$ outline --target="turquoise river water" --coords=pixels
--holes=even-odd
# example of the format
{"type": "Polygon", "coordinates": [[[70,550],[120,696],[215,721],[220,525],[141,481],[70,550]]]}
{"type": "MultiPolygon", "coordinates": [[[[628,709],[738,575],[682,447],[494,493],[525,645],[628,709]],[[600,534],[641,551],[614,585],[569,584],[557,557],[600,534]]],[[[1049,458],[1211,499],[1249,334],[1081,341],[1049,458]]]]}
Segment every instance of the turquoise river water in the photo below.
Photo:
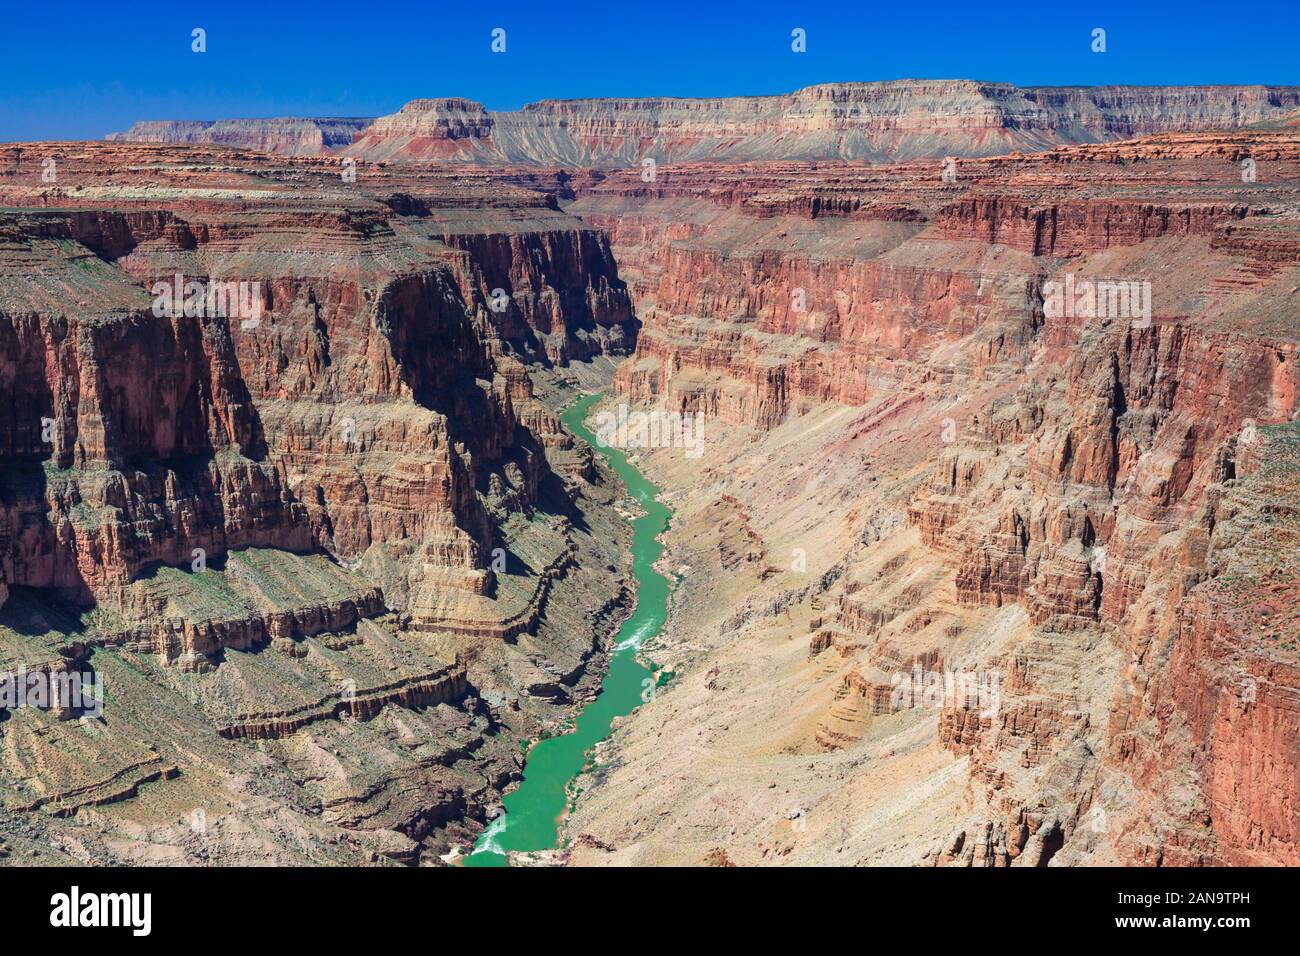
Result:
{"type": "Polygon", "coordinates": [[[659,492],[617,449],[599,446],[584,422],[588,411],[602,396],[595,394],[577,400],[560,418],[575,435],[600,450],[645,513],[633,521],[632,558],[637,589],[635,610],[620,628],[599,695],[580,711],[570,731],[538,741],[528,752],[521,785],[504,799],[505,813],[490,823],[463,864],[469,866],[505,866],[508,851],[537,851],[558,847],[559,827],[567,808],[567,786],[586,766],[591,748],[609,735],[614,718],[629,714],[642,703],[647,689],[654,686],[656,676],[637,659],[641,646],[658,634],[667,617],[670,582],[653,568],[663,550],[658,538],[669,525],[670,510],[656,499],[659,492]]]}

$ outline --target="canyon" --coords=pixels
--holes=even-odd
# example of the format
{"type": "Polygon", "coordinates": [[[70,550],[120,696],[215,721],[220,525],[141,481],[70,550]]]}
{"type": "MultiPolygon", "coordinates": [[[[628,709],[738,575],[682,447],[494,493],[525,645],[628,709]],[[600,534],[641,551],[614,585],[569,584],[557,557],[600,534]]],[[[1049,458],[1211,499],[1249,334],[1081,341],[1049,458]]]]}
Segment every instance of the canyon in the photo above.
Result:
{"type": "Polygon", "coordinates": [[[620,568],[626,531],[609,501],[616,488],[535,391],[524,362],[551,368],[619,352],[633,330],[630,303],[601,234],[566,215],[546,196],[495,182],[417,171],[348,184],[333,165],[215,147],[88,143],[57,148],[58,182],[46,183],[39,150],[3,147],[0,207],[0,390],[5,394],[0,495],[2,672],[92,673],[106,690],[102,716],[28,707],[7,711],[2,725],[3,851],[26,861],[276,863],[433,862],[476,830],[519,770],[518,740],[538,736],[596,683],[607,637],[631,598],[620,568]],[[172,305],[169,283],[232,285],[256,297],[251,316],[172,305]]]}
{"type": "Polygon", "coordinates": [[[624,404],[703,418],[703,448],[628,448],[673,512],[656,569],[675,583],[666,626],[641,652],[660,680],[600,744],[575,785],[559,849],[517,861],[584,865],[1175,865],[1300,863],[1300,567],[1300,320],[1300,90],[1276,87],[1026,89],[964,80],[818,86],[774,98],[545,101],[508,114],[462,99],[417,100],[378,120],[148,122],[105,142],[0,145],[0,671],[94,672],[107,690],[102,718],[59,708],[0,711],[0,855],[35,862],[444,864],[472,845],[524,772],[521,744],[561,730],[596,693],[618,629],[636,602],[627,518],[639,512],[618,475],[559,419],[576,394],[604,391],[592,414],[624,404]],[[175,279],[255,287],[253,316],[160,310],[152,289],[175,279]],[[1052,309],[1049,289],[1146,289],[1149,313],[1111,294],[1052,309]]]}
{"type": "Polygon", "coordinates": [[[672,449],[646,450],[640,461],[676,512],[664,564],[679,576],[673,618],[648,657],[679,677],[601,747],[569,827],[580,864],[1204,865],[1297,863],[1297,684],[1297,370],[1300,141],[1288,130],[1182,133],[957,162],[883,166],[786,163],[670,166],[649,186],[633,171],[611,173],[581,190],[566,209],[607,232],[643,324],[634,358],[619,366],[614,385],[623,397],[706,416],[708,440],[700,462],[672,449]],[[1044,287],[1063,278],[1148,283],[1151,316],[1045,309],[1044,287]]]}

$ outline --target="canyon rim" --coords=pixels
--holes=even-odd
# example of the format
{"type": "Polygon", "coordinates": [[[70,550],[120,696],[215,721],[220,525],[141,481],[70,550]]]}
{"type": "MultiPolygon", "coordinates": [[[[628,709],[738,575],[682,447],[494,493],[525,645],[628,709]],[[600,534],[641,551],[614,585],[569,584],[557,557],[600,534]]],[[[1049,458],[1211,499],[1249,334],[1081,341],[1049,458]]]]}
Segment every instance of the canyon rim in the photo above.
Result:
{"type": "MultiPolygon", "coordinates": [[[[1287,867],[1300,859],[1300,85],[1186,82],[1067,85],[939,78],[807,83],[764,95],[528,97],[478,102],[474,83],[443,75],[412,87],[400,109],[368,116],[137,116],[101,136],[0,141],[0,864],[7,866],[508,866],[1287,867]]],[[[510,25],[475,34],[485,56],[511,56],[510,25]]],[[[181,38],[195,58],[219,35],[197,27],[181,38]]],[[[777,38],[795,58],[811,35],[796,26],[777,38]]]]}

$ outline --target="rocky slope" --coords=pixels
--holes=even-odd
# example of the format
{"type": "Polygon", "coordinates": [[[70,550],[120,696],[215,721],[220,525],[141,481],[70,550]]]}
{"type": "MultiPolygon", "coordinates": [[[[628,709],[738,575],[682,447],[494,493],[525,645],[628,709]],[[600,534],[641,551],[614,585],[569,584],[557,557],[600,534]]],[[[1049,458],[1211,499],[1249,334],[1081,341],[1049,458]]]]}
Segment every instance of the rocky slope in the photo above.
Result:
{"type": "Polygon", "coordinates": [[[473,178],[385,173],[206,146],[14,144],[0,153],[0,569],[0,674],[74,672],[103,683],[104,707],[8,706],[0,732],[0,839],[7,851],[80,862],[428,862],[478,829],[503,788],[518,776],[517,742],[562,719],[595,678],[592,668],[628,596],[619,572],[624,532],[609,501],[616,490],[535,396],[523,362],[541,369],[624,347],[633,328],[629,305],[604,238],[539,194],[473,178]]]}
{"type": "Polygon", "coordinates": [[[779,96],[557,100],[534,102],[517,111],[489,111],[477,102],[460,98],[414,99],[395,114],[370,120],[228,120],[213,124],[182,121],[140,123],[111,139],[156,142],[212,142],[298,154],[334,151],[370,161],[506,163],[589,168],[639,167],[646,157],[660,162],[840,159],[887,162],[926,157],[995,155],[1013,150],[1035,151],[1059,144],[1102,142],[1167,131],[1227,129],[1278,120],[1300,105],[1300,88],[1255,86],[1217,87],[1106,87],[1020,88],[1004,83],[957,80],[902,80],[881,82],[822,84],[779,96]]]}
{"type": "Polygon", "coordinates": [[[1179,134],[957,163],[955,179],[937,162],[880,167],[791,163],[660,167],[655,185],[628,171],[571,183],[569,211],[608,230],[643,324],[635,358],[618,370],[619,399],[706,414],[706,454],[697,461],[669,448],[641,456],[652,477],[676,493],[666,564],[681,577],[670,633],[655,655],[677,676],[604,747],[568,831],[581,863],[870,863],[991,865],[1297,863],[1297,623],[1293,614],[1300,316],[1300,140],[1290,131],[1179,134]],[[1069,281],[1148,284],[1150,311],[1102,295],[1098,310],[1053,308],[1051,286],[1069,281]]]}

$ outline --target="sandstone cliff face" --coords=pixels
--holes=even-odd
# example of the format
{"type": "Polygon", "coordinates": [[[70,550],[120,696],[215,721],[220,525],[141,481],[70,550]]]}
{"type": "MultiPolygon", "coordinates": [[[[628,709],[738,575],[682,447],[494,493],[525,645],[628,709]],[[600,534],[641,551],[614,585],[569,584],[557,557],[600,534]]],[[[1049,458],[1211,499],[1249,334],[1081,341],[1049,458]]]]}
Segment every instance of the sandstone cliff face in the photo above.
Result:
{"type": "MultiPolygon", "coordinates": [[[[1065,150],[1030,159],[962,163],[955,183],[944,183],[940,167],[918,164],[895,167],[669,166],[651,190],[631,171],[580,184],[570,211],[607,230],[644,322],[636,363],[620,370],[620,379],[636,396],[669,393],[672,405],[697,403],[731,420],[777,421],[802,400],[857,402],[892,385],[946,345],[973,335],[983,343],[975,362],[984,369],[1021,356],[1042,324],[1043,283],[1077,270],[1072,257],[1109,252],[1112,260],[1146,241],[1204,237],[1211,249],[1243,257],[1228,268],[1242,279],[1215,278],[1216,308],[1277,278],[1288,266],[1286,219],[1268,218],[1263,208],[1232,200],[1241,185],[1233,156],[1256,151],[1292,163],[1296,147],[1271,134],[1248,135],[1210,164],[1222,199],[1181,200],[1158,206],[1131,197],[1152,159],[1116,169],[1105,146],[1088,164],[1065,150]],[[1086,199],[1066,198],[1071,175],[1097,194],[1086,199]]],[[[1172,286],[1165,298],[1171,314],[1196,305],[1172,286]]],[[[1205,139],[1189,135],[1184,146],[1189,163],[1206,155],[1205,139]]]]}
{"type": "MultiPolygon", "coordinates": [[[[11,583],[63,589],[76,599],[87,600],[96,587],[128,580],[150,560],[187,561],[194,546],[211,550],[283,539],[289,547],[306,545],[309,536],[294,526],[303,516],[265,455],[265,443],[245,386],[235,372],[237,360],[231,335],[205,331],[198,322],[152,316],[147,295],[73,239],[75,227],[60,215],[14,219],[10,236],[27,284],[10,272],[5,297],[3,388],[12,399],[2,447],[9,468],[6,504],[11,549],[4,557],[11,583]],[[51,309],[47,295],[66,281],[83,296],[51,309]]],[[[106,221],[129,236],[130,223],[110,215],[106,221]]]]}
{"type": "MultiPolygon", "coordinates": [[[[103,516],[117,495],[149,482],[137,468],[162,461],[208,458],[192,478],[181,467],[161,472],[148,500],[170,484],[210,483],[233,494],[239,482],[220,478],[223,458],[244,478],[265,475],[248,483],[261,518],[230,508],[246,536],[226,546],[266,543],[274,532],[291,548],[315,540],[344,555],[357,555],[378,539],[426,536],[446,513],[467,539],[441,556],[463,567],[473,567],[488,539],[487,521],[473,490],[475,478],[466,461],[473,452],[499,461],[503,444],[514,444],[514,424],[494,396],[485,395],[476,414],[460,418],[474,451],[454,452],[445,410],[440,419],[436,403],[476,374],[491,376],[490,363],[461,303],[448,307],[457,292],[446,267],[363,288],[363,280],[283,278],[254,271],[240,272],[238,281],[258,282],[266,319],[245,330],[242,320],[155,317],[141,291],[136,311],[79,326],[53,320],[19,329],[11,366],[11,385],[35,417],[16,438],[56,468],[85,472],[89,484],[103,468],[118,473],[98,498],[81,492],[82,476],[45,478],[44,485],[59,498],[103,516]],[[349,463],[350,451],[371,449],[409,460],[405,467],[390,460],[368,476],[362,458],[349,463]],[[346,423],[333,396],[355,399],[359,411],[346,423]],[[423,417],[427,452],[405,419],[423,417]],[[45,456],[36,442],[44,419],[52,437],[45,456]],[[302,422],[303,401],[323,399],[315,415],[302,422]],[[261,416],[267,402],[278,404],[268,426],[261,416]],[[297,502],[315,502],[315,515],[290,500],[290,483],[297,502]],[[44,381],[32,378],[31,368],[51,369],[44,381]],[[414,402],[417,395],[435,405],[426,413],[414,402]]],[[[195,546],[213,550],[205,514],[200,504],[177,508],[180,498],[163,502],[181,516],[194,512],[193,527],[162,525],[154,548],[140,534],[145,517],[128,512],[136,531],[123,544],[78,544],[86,575],[117,575],[129,580],[147,561],[181,562],[195,546]],[[103,559],[134,543],[138,552],[122,562],[103,559]]],[[[139,271],[142,287],[195,271],[191,252],[156,238],[147,258],[139,247],[145,236],[129,234],[123,271],[139,271]]],[[[72,513],[52,524],[77,539],[72,513]]],[[[72,580],[22,580],[34,586],[71,586],[72,580]]],[[[209,267],[226,281],[231,275],[222,261],[209,267]]],[[[115,537],[116,522],[91,534],[115,537]]],[[[206,257],[206,243],[195,243],[199,265],[206,257]]]]}
{"type": "MultiPolygon", "coordinates": [[[[615,384],[626,398],[705,412],[714,429],[702,480],[667,451],[649,458],[652,475],[701,485],[699,514],[686,502],[669,562],[690,569],[680,601],[690,634],[663,653],[675,669],[699,653],[713,677],[647,708],[648,734],[688,718],[705,690],[724,713],[736,714],[727,673],[783,687],[783,707],[764,724],[751,686],[744,745],[716,721],[699,720],[715,759],[733,761],[728,778],[774,775],[800,788],[809,835],[772,836],[766,824],[719,841],[733,858],[759,862],[791,845],[808,862],[847,850],[862,860],[963,864],[1296,862],[1295,746],[1282,738],[1294,718],[1296,630],[1285,608],[1295,571],[1261,544],[1291,535],[1300,364],[1295,295],[1300,263],[1290,244],[1300,221],[1288,192],[1300,172],[1294,137],[1263,132],[1186,134],[957,164],[955,182],[936,163],[880,168],[788,164],[661,167],[652,187],[629,171],[577,183],[568,210],[608,230],[643,324],[634,361],[620,367],[615,384]],[[852,777],[877,808],[919,793],[949,834],[926,843],[878,812],[847,835],[838,827],[855,800],[819,779],[852,777]],[[1149,284],[1150,311],[1063,312],[1048,306],[1050,282],[1123,280],[1149,284]],[[999,674],[995,708],[938,694],[934,706],[898,706],[892,690],[912,673],[999,674]],[[736,548],[704,503],[732,499],[767,556],[797,546],[807,564],[728,560],[736,548]],[[780,647],[806,612],[809,661],[798,671],[780,647]],[[733,648],[762,657],[778,676],[745,665],[733,648]],[[1240,160],[1261,156],[1262,177],[1243,178],[1240,160]],[[845,754],[803,766],[785,754],[845,754]],[[712,586],[690,588],[699,567],[712,586]],[[1158,203],[1144,184],[1162,182],[1158,203]]],[[[615,808],[576,823],[610,846],[632,831],[615,808]]],[[[627,773],[697,779],[685,766],[642,767],[640,732],[629,730],[627,773]]],[[[646,854],[687,852],[657,828],[632,844],[646,854]]],[[[701,778],[698,791],[663,782],[676,806],[719,790],[701,778]]]]}
{"type": "Polygon", "coordinates": [[[490,111],[474,101],[459,98],[415,99],[397,113],[374,120],[226,120],[214,124],[177,121],[143,123],[110,138],[141,142],[210,142],[296,154],[327,152],[343,146],[345,154],[373,161],[507,163],[588,168],[638,167],[646,156],[661,162],[837,159],[882,162],[926,157],[995,155],[1013,150],[1035,151],[1059,144],[1101,142],[1166,131],[1227,129],[1279,120],[1300,105],[1297,88],[1264,86],[1035,88],[962,80],[900,80],[883,82],[822,84],[783,95],[707,99],[685,98],[594,99],[532,102],[518,111],[490,111]]]}
{"type": "Polygon", "coordinates": [[[1141,863],[1266,865],[1297,860],[1297,817],[1293,784],[1299,757],[1296,744],[1296,627],[1293,594],[1297,580],[1292,543],[1295,533],[1296,428],[1292,426],[1251,429],[1236,437],[1225,465],[1232,474],[1206,503],[1194,567],[1203,572],[1186,580],[1183,601],[1134,635],[1128,679],[1114,697],[1110,734],[1119,763],[1141,783],[1139,809],[1151,826],[1124,834],[1127,857],[1141,863]]]}
{"type": "Polygon", "coordinates": [[[497,334],[516,353],[562,365],[604,354],[626,354],[635,347],[635,321],[628,296],[604,235],[594,230],[555,229],[556,221],[548,217],[498,232],[465,231],[453,221],[431,225],[431,234],[447,246],[467,254],[453,263],[463,293],[469,300],[484,301],[497,334]]]}
{"type": "Polygon", "coordinates": [[[358,155],[375,162],[396,160],[421,161],[469,161],[494,158],[495,150],[492,139],[495,123],[481,103],[458,98],[412,100],[397,113],[378,118],[367,128],[359,132],[349,149],[349,155],[358,155]]]}
{"type": "MultiPolygon", "coordinates": [[[[5,385],[13,397],[4,451],[35,469],[32,478],[86,514],[102,514],[115,492],[156,502],[167,481],[191,492],[250,484],[249,501],[222,499],[217,521],[207,497],[181,511],[196,513],[189,529],[172,517],[152,535],[81,543],[78,573],[49,556],[30,580],[17,571],[13,582],[79,591],[106,577],[128,580],[148,561],[180,562],[197,546],[209,551],[266,543],[276,535],[295,548],[314,543],[351,558],[387,541],[416,540],[432,563],[470,573],[484,565],[492,534],[479,494],[498,471],[497,493],[527,508],[547,468],[536,437],[519,433],[514,404],[530,402],[526,379],[500,373],[515,360],[495,360],[506,348],[523,358],[558,362],[629,347],[633,320],[605,241],[530,194],[515,194],[530,223],[496,199],[479,215],[454,190],[437,196],[377,181],[373,192],[355,191],[343,210],[299,203],[303,193],[266,194],[264,212],[228,205],[192,182],[170,209],[149,208],[166,194],[125,188],[102,197],[126,205],[90,213],[26,212],[6,222],[14,269],[37,273],[7,304],[5,385]],[[182,281],[256,285],[256,318],[153,315],[152,288],[182,281]],[[114,472],[116,485],[90,496],[93,475],[74,475],[72,489],[39,473],[46,458],[55,469],[114,472]],[[51,291],[60,280],[75,284],[94,313],[66,319],[51,291]],[[148,482],[136,465],[186,461],[148,482]],[[211,530],[229,526],[240,532],[225,545],[211,530]],[[508,297],[498,309],[493,293],[500,287],[508,297]]],[[[87,194],[106,189],[85,179],[112,170],[113,152],[90,152],[87,169],[67,169],[87,194]]],[[[83,541],[75,525],[52,521],[32,551],[50,555],[56,539],[83,541]]],[[[19,200],[43,204],[58,200],[17,190],[19,200]]]]}

